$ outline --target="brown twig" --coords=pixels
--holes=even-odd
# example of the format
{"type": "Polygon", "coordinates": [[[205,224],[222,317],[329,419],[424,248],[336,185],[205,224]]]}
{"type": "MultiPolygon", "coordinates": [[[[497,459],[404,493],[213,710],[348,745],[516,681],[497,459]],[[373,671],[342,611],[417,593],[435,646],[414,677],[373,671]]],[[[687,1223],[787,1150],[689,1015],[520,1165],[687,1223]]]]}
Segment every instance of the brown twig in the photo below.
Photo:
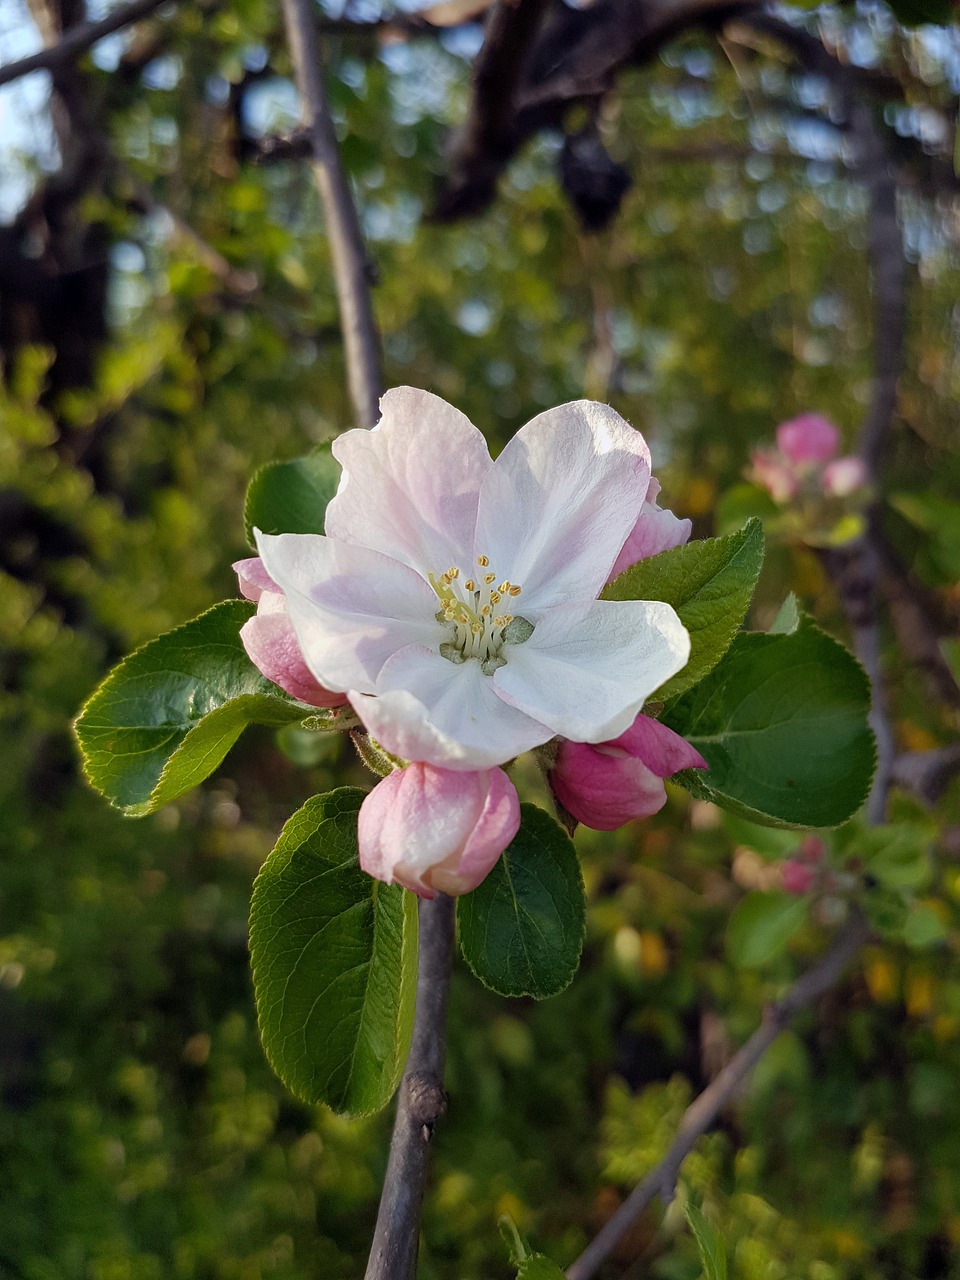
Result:
{"type": "Polygon", "coordinates": [[[677,1178],[684,1160],[721,1111],[735,1096],[749,1073],[798,1012],[834,986],[869,936],[869,925],[860,911],[854,911],[821,960],[798,980],[779,1001],[766,1010],[762,1024],[685,1111],[676,1136],[666,1155],[637,1186],[584,1251],[566,1271],[567,1280],[590,1280],[643,1210],[659,1195],[666,1203],[672,1199],[677,1178]]]}
{"type": "Polygon", "coordinates": [[[343,334],[349,389],[358,425],[370,427],[377,421],[380,386],[379,342],[370,294],[371,269],[364,248],[358,217],[342,165],[324,83],[311,0],[283,0],[283,10],[301,104],[303,123],[310,136],[315,178],[325,213],[343,334]]]}
{"type": "Polygon", "coordinates": [[[80,23],[69,28],[58,42],[28,56],[0,68],[0,86],[38,70],[53,70],[74,59],[104,37],[142,19],[172,0],[132,0],[129,4],[117,7],[103,18],[96,21],[80,23]]]}
{"type": "Polygon", "coordinates": [[[415,1272],[428,1151],[434,1125],[444,1111],[446,1099],[443,1086],[446,1014],[454,936],[454,899],[439,894],[435,900],[419,902],[419,964],[414,1031],[410,1053],[400,1090],[386,1176],[365,1280],[411,1280],[415,1272]]]}

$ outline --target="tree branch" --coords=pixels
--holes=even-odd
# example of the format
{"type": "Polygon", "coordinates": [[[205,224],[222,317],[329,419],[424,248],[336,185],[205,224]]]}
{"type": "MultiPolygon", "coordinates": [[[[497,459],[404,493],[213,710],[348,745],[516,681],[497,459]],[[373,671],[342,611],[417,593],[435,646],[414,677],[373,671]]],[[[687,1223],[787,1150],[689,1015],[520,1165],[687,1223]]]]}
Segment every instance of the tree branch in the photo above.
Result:
{"type": "Polygon", "coordinates": [[[131,0],[131,3],[117,7],[100,20],[81,23],[70,28],[58,42],[24,58],[0,68],[0,86],[38,70],[53,70],[74,59],[104,37],[142,19],[172,0],[131,0]]]}
{"type": "Polygon", "coordinates": [[[721,1111],[735,1096],[749,1073],[798,1012],[833,987],[869,936],[869,925],[860,911],[854,911],[821,960],[795,983],[782,998],[768,1009],[760,1026],[709,1085],[685,1111],[676,1136],[666,1155],[637,1186],[580,1256],[566,1271],[567,1280],[590,1280],[640,1214],[659,1195],[666,1203],[672,1199],[677,1178],[684,1160],[721,1111]]]}
{"type": "Polygon", "coordinates": [[[283,11],[302,108],[303,122],[311,141],[314,175],[325,213],[343,334],[349,391],[359,426],[373,427],[379,416],[380,376],[379,342],[370,295],[370,266],[364,248],[357,214],[342,165],[324,84],[310,0],[283,0],[283,11]]]}
{"type": "Polygon", "coordinates": [[[410,1053],[400,1090],[386,1176],[365,1280],[412,1280],[415,1271],[428,1152],[434,1124],[444,1111],[446,1100],[443,1084],[447,1006],[454,937],[454,899],[439,894],[434,900],[419,902],[419,963],[414,1031],[410,1053]]]}

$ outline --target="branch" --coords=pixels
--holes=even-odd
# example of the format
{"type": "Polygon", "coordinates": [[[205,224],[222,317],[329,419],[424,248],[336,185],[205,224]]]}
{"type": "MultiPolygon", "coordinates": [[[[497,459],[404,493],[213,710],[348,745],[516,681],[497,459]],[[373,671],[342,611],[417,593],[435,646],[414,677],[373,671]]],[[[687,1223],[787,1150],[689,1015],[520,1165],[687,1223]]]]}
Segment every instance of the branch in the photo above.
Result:
{"type": "Polygon", "coordinates": [[[419,901],[419,962],[415,1020],[411,1049],[400,1090],[386,1176],[365,1280],[412,1280],[415,1271],[428,1152],[434,1125],[444,1111],[446,1100],[443,1085],[446,1015],[454,937],[454,899],[439,894],[436,899],[419,901]]]}
{"type": "Polygon", "coordinates": [[[315,179],[324,208],[343,333],[349,390],[359,426],[372,427],[379,417],[380,372],[379,343],[370,294],[371,268],[364,249],[357,213],[342,165],[324,85],[311,0],[283,0],[283,9],[298,90],[301,98],[303,122],[310,136],[315,179]]]}
{"type": "Polygon", "coordinates": [[[895,759],[892,770],[892,781],[897,785],[914,794],[922,801],[928,804],[935,804],[951,781],[960,771],[960,740],[928,751],[904,753],[895,759]]]}
{"type": "Polygon", "coordinates": [[[80,23],[70,28],[58,42],[24,58],[0,68],[0,86],[38,70],[54,70],[74,59],[104,37],[144,18],[171,0],[132,0],[129,4],[120,6],[98,21],[80,23]]]}
{"type": "Polygon", "coordinates": [[[637,1186],[584,1251],[566,1271],[567,1280],[590,1280],[638,1217],[657,1195],[669,1203],[682,1164],[697,1142],[737,1093],[749,1073],[798,1012],[834,986],[869,936],[869,925],[860,911],[854,911],[821,960],[792,986],[783,998],[768,1009],[760,1026],[709,1085],[689,1106],[682,1117],[677,1134],[666,1155],[637,1186]]]}

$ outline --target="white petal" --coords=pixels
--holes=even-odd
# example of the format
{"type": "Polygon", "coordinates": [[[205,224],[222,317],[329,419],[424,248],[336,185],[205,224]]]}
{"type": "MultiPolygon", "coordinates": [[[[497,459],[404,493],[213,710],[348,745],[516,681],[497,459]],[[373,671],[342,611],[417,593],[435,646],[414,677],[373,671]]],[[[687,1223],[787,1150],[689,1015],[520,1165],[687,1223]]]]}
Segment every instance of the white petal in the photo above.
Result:
{"type": "Polygon", "coordinates": [[[457,770],[488,768],[506,762],[522,752],[549,740],[554,732],[503,701],[494,689],[491,677],[483,675],[477,661],[453,664],[424,646],[412,646],[394,655],[382,670],[375,698],[351,692],[349,700],[369,731],[387,750],[404,758],[457,770]]]}
{"type": "MultiPolygon", "coordinates": [[[[523,598],[544,609],[577,598],[597,597],[624,542],[638,519],[650,479],[650,454],[642,436],[608,406],[581,400],[543,412],[519,431],[497,459],[481,488],[476,539],[476,553],[488,555],[494,573],[522,586],[523,598]]],[[[516,611],[523,613],[522,601],[516,601],[516,611]]]]}
{"type": "Polygon", "coordinates": [[[503,646],[506,665],[495,672],[493,679],[498,691],[511,704],[568,739],[579,742],[604,742],[623,734],[641,708],[645,699],[688,662],[690,637],[671,605],[654,601],[594,601],[585,614],[578,605],[562,605],[540,617],[533,635],[524,644],[503,646]]]}
{"type": "Polygon", "coordinates": [[[377,552],[313,534],[264,535],[255,530],[261,558],[274,582],[282,589],[306,663],[317,680],[328,688],[373,691],[383,665],[394,652],[412,643],[439,645],[443,635],[435,616],[439,601],[430,586],[410,568],[377,552]]]}
{"type": "Polygon", "coordinates": [[[375,428],[350,430],[334,442],[332,451],[344,470],[337,494],[327,507],[324,529],[329,537],[381,551],[423,573],[440,573],[455,565],[466,569],[471,558],[479,492],[482,481],[492,465],[484,437],[461,412],[433,394],[404,386],[387,392],[381,400],[382,418],[375,428]]]}

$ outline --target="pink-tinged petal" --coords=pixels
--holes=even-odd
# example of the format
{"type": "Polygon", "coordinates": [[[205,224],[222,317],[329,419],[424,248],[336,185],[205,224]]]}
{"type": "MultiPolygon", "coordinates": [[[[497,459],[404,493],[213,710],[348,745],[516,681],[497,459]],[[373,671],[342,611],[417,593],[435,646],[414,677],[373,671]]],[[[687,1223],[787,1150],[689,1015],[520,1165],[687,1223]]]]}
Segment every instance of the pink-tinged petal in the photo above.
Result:
{"type": "Polygon", "coordinates": [[[783,888],[787,893],[797,896],[804,896],[812,890],[817,880],[817,873],[812,867],[799,861],[793,860],[788,860],[781,864],[781,875],[783,888]]]}
{"type": "Polygon", "coordinates": [[[648,716],[638,715],[632,725],[616,739],[607,745],[624,751],[642,761],[650,771],[660,778],[666,778],[679,771],[690,768],[709,768],[707,762],[695,748],[682,737],[667,726],[648,716]]]}
{"type": "Polygon", "coordinates": [[[844,456],[829,463],[824,469],[822,479],[824,493],[831,497],[845,497],[865,487],[869,481],[866,466],[862,459],[856,456],[844,456]]]}
{"type": "MultiPolygon", "coordinates": [[[[662,508],[653,501],[648,490],[647,499],[644,503],[638,520],[617,557],[608,579],[609,582],[636,563],[666,550],[684,545],[689,540],[692,530],[692,521],[688,518],[680,519],[671,510],[662,508]]],[[[651,480],[651,490],[656,482],[651,480]]],[[[655,491],[659,491],[658,483],[655,491]]]]}
{"type": "Polygon", "coordinates": [[[770,450],[756,449],[752,455],[749,475],[751,480],[769,493],[776,503],[783,504],[795,497],[799,491],[799,480],[792,464],[779,454],[770,450]]]}
{"type": "MultiPolygon", "coordinates": [[[[260,613],[246,622],[239,632],[245,649],[252,662],[268,679],[302,702],[318,707],[333,707],[347,703],[346,694],[326,689],[315,679],[304,661],[294,627],[283,608],[260,613]]],[[[271,597],[282,605],[283,599],[279,592],[264,593],[263,601],[271,597]]]]}
{"type": "Polygon", "coordinates": [[[373,692],[382,666],[394,652],[412,643],[437,644],[442,636],[435,616],[439,601],[430,586],[408,566],[374,551],[313,534],[264,535],[255,531],[264,566],[283,591],[305,661],[317,680],[327,687],[373,692]]]}
{"type": "Polygon", "coordinates": [[[579,742],[603,743],[623,733],[632,723],[647,697],[688,662],[691,638],[671,605],[655,601],[593,601],[585,611],[580,605],[561,605],[538,617],[533,635],[523,644],[506,644],[501,652],[507,663],[492,676],[498,693],[512,705],[564,737],[579,742]]]}
{"type": "Polygon", "coordinates": [[[232,566],[233,570],[237,573],[239,589],[244,597],[254,602],[258,602],[263,592],[278,591],[277,585],[265,570],[262,561],[259,557],[253,557],[235,562],[232,566]]]}
{"type": "Polygon", "coordinates": [[[839,447],[840,435],[838,427],[820,414],[804,414],[780,424],[776,431],[777,443],[781,453],[793,464],[813,463],[825,463],[835,456],[839,447]]]}
{"type": "Polygon", "coordinates": [[[388,883],[397,882],[426,898],[440,892],[457,895],[471,891],[485,878],[520,827],[520,809],[516,789],[501,769],[456,773],[416,762],[380,781],[362,804],[357,825],[361,866],[371,875],[388,883]]]}
{"type": "Polygon", "coordinates": [[[453,565],[467,569],[472,553],[479,490],[492,464],[484,437],[461,412],[429,392],[402,386],[386,393],[381,400],[382,418],[375,428],[348,431],[333,443],[333,452],[343,469],[341,483],[325,514],[326,535],[387,554],[422,573],[441,573],[453,565]]]}
{"type": "Polygon", "coordinates": [[[351,691],[350,701],[371,735],[393,754],[458,771],[489,768],[504,763],[519,754],[551,739],[553,731],[502,701],[493,686],[492,678],[483,674],[477,661],[454,664],[424,646],[411,646],[393,656],[383,668],[374,698],[351,691]]]}
{"type": "Polygon", "coordinates": [[[522,600],[542,609],[571,600],[596,598],[638,517],[649,485],[651,456],[642,436],[608,406],[580,400],[542,413],[521,429],[496,460],[481,488],[475,550],[489,557],[491,570],[523,588],[522,600]]]}
{"type": "Polygon", "coordinates": [[[550,774],[550,784],[559,802],[577,821],[595,830],[613,830],[634,819],[648,817],[659,811],[667,801],[663,781],[639,760],[623,752],[612,752],[606,747],[565,741],[561,744],[556,765],[550,774]]]}

